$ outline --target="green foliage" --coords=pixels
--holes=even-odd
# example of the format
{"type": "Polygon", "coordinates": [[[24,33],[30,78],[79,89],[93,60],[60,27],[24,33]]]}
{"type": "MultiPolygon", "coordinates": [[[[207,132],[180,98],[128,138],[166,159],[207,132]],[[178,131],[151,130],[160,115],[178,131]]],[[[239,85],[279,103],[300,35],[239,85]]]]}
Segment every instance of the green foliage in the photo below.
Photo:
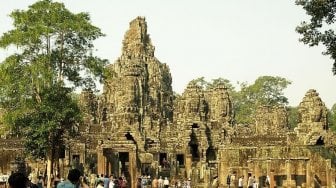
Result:
{"type": "Polygon", "coordinates": [[[335,132],[336,132],[336,105],[335,103],[329,111],[328,109],[328,120],[327,118],[328,122],[329,128],[335,132]]]}
{"type": "Polygon", "coordinates": [[[226,87],[228,89],[229,93],[234,92],[235,88],[234,87],[229,80],[224,78],[220,78],[212,79],[212,81],[210,82],[206,81],[204,77],[200,77],[195,79],[194,79],[189,82],[188,85],[194,85],[198,86],[204,90],[209,90],[221,85],[226,87]]]}
{"type": "Polygon", "coordinates": [[[296,0],[296,4],[302,7],[306,12],[306,14],[310,16],[310,21],[304,21],[295,29],[302,37],[300,41],[311,46],[316,46],[322,44],[327,48],[323,55],[330,55],[334,61],[332,70],[335,76],[336,72],[336,36],[334,31],[335,25],[334,26],[336,9],[336,4],[334,0],[296,0]]]}
{"type": "Polygon", "coordinates": [[[68,83],[76,87],[83,87],[86,89],[95,89],[94,81],[96,77],[102,78],[107,61],[99,58],[92,55],[93,47],[93,41],[99,37],[103,36],[99,28],[92,26],[88,13],[81,13],[75,14],[66,9],[63,3],[53,2],[50,0],[41,0],[30,6],[28,10],[14,10],[10,15],[14,22],[14,29],[3,34],[0,39],[0,47],[6,48],[14,45],[17,49],[16,53],[6,58],[4,62],[0,65],[0,108],[5,108],[4,123],[11,126],[19,134],[26,137],[26,143],[27,151],[36,157],[46,157],[47,150],[53,150],[61,144],[62,144],[64,135],[72,131],[76,123],[80,121],[81,117],[78,106],[71,93],[74,88],[67,87],[64,83],[68,83]]]}
{"type": "Polygon", "coordinates": [[[237,95],[233,99],[234,103],[235,119],[237,123],[248,124],[252,123],[255,111],[258,106],[264,105],[268,105],[272,106],[277,105],[284,105],[288,103],[288,99],[284,95],[283,91],[291,82],[285,79],[285,78],[269,76],[260,76],[251,86],[246,83],[241,83],[241,90],[235,94],[237,95]]]}
{"type": "Polygon", "coordinates": [[[190,81],[188,85],[195,85],[199,87],[203,90],[209,90],[223,84],[227,88],[232,100],[235,114],[235,122],[241,124],[251,124],[254,118],[254,113],[258,106],[263,105],[268,105],[272,106],[279,105],[284,105],[288,103],[288,99],[284,95],[283,91],[291,82],[284,78],[279,77],[267,76],[262,76],[256,79],[254,83],[250,85],[246,82],[240,83],[240,91],[236,91],[234,87],[229,80],[222,78],[213,79],[211,82],[207,82],[203,77],[197,78],[191,81],[190,81]]]}
{"type": "MultiPolygon", "coordinates": [[[[16,118],[11,118],[13,120],[12,124],[20,127],[20,131],[27,137],[27,141],[25,144],[27,151],[35,157],[42,158],[46,155],[47,149],[50,149],[50,146],[62,145],[64,133],[73,134],[75,125],[81,120],[80,111],[75,101],[73,101],[70,94],[71,90],[60,86],[54,86],[41,92],[42,99],[40,103],[35,104],[33,109],[24,113],[17,114],[16,118]]],[[[11,111],[5,115],[10,118],[12,116],[11,111]]]]}
{"type": "Polygon", "coordinates": [[[297,128],[298,120],[299,116],[298,107],[289,107],[287,108],[288,114],[288,120],[289,128],[293,130],[296,126],[297,128]]]}
{"type": "Polygon", "coordinates": [[[201,77],[194,79],[189,82],[188,85],[189,86],[197,86],[201,88],[201,89],[205,89],[209,83],[206,81],[204,77],[201,77]]]}

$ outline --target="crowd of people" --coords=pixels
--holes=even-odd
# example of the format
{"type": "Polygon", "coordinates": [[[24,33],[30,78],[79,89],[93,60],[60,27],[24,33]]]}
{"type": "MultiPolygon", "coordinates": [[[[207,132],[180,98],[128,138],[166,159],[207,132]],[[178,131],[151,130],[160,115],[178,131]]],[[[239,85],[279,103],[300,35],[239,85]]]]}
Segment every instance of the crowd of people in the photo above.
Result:
{"type": "MultiPolygon", "coordinates": [[[[246,183],[244,180],[244,176],[241,176],[237,179],[235,174],[230,174],[227,176],[227,180],[226,183],[228,188],[232,187],[232,188],[236,187],[241,188],[245,187],[250,188],[269,187],[270,183],[270,177],[267,175],[265,180],[264,181],[262,187],[256,178],[254,175],[253,177],[251,173],[249,173],[248,176],[246,183]]],[[[213,184],[213,187],[219,187],[217,186],[213,184]]]]}
{"type": "MultiPolygon", "coordinates": [[[[92,176],[91,179],[84,175],[77,169],[73,169],[69,171],[66,181],[58,176],[52,179],[52,183],[51,187],[54,188],[127,188],[128,184],[126,178],[123,176],[116,178],[112,175],[109,177],[102,175],[92,176]]],[[[8,179],[8,183],[10,188],[46,188],[46,180],[41,175],[38,179],[37,182],[33,183],[30,178],[23,173],[17,172],[11,174],[8,179]]]]}
{"type": "Polygon", "coordinates": [[[191,182],[190,178],[185,180],[173,179],[169,180],[169,178],[168,177],[162,178],[162,176],[158,177],[160,178],[154,177],[152,180],[150,176],[142,176],[138,178],[137,184],[137,188],[191,188],[191,182]]]}

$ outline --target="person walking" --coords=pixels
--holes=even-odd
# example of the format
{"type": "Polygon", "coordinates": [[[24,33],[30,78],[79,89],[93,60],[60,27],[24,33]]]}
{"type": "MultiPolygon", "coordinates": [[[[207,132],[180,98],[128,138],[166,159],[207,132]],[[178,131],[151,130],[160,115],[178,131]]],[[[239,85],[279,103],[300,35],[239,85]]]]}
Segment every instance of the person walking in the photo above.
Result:
{"type": "Polygon", "coordinates": [[[238,188],[243,188],[243,182],[244,176],[241,176],[238,181],[238,188]]]}
{"type": "Polygon", "coordinates": [[[167,177],[165,177],[165,180],[163,182],[164,188],[169,188],[169,181],[167,177]]]}

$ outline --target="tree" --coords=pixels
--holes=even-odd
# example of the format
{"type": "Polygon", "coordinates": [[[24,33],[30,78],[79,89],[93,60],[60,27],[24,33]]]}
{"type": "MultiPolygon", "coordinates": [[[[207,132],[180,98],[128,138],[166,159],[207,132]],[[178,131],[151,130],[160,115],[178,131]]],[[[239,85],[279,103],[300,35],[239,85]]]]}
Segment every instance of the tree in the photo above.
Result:
{"type": "Polygon", "coordinates": [[[211,80],[213,81],[208,83],[206,88],[209,89],[215,88],[216,87],[220,85],[224,85],[228,90],[228,91],[231,95],[235,90],[235,87],[231,84],[230,80],[223,78],[215,78],[217,79],[213,79],[211,80]]]}
{"type": "Polygon", "coordinates": [[[336,9],[336,4],[334,0],[296,0],[296,4],[302,7],[311,18],[309,22],[303,21],[296,29],[297,32],[303,36],[300,41],[311,46],[316,46],[322,43],[326,47],[326,51],[322,53],[325,55],[330,55],[334,61],[332,71],[335,76],[336,74],[336,36],[334,30],[335,24],[334,26],[336,9]]]}
{"type": "Polygon", "coordinates": [[[201,77],[194,79],[189,82],[188,85],[189,86],[194,85],[200,87],[201,89],[205,89],[209,83],[206,81],[204,77],[201,77]]]}
{"type": "Polygon", "coordinates": [[[275,106],[276,105],[284,105],[288,103],[288,99],[284,95],[283,91],[291,82],[285,79],[285,78],[269,76],[261,76],[255,80],[254,84],[250,85],[244,82],[240,84],[241,90],[238,92],[233,100],[234,102],[235,119],[237,123],[248,124],[252,123],[254,113],[258,106],[265,105],[275,106]]]}
{"type": "MultiPolygon", "coordinates": [[[[18,50],[12,55],[6,58],[0,66],[0,107],[5,110],[4,123],[10,125],[13,130],[18,130],[26,138],[25,143],[26,148],[35,157],[47,159],[48,178],[51,173],[53,160],[57,156],[59,145],[63,143],[64,136],[72,132],[81,118],[77,105],[71,98],[71,93],[75,87],[91,88],[95,86],[94,81],[97,76],[101,78],[107,61],[93,56],[93,41],[103,35],[99,29],[91,24],[89,15],[85,13],[73,14],[63,4],[46,0],[41,0],[29,6],[28,10],[15,10],[9,15],[14,21],[14,29],[3,34],[0,39],[0,47],[4,48],[15,46],[18,50]]],[[[50,186],[50,177],[47,184],[50,186]]]]}
{"type": "Polygon", "coordinates": [[[288,125],[291,130],[292,130],[296,127],[297,127],[298,122],[299,118],[299,116],[298,107],[289,107],[287,108],[288,112],[288,125]]]}
{"type": "Polygon", "coordinates": [[[336,131],[336,105],[335,103],[329,111],[328,109],[328,125],[331,130],[336,131]]]}

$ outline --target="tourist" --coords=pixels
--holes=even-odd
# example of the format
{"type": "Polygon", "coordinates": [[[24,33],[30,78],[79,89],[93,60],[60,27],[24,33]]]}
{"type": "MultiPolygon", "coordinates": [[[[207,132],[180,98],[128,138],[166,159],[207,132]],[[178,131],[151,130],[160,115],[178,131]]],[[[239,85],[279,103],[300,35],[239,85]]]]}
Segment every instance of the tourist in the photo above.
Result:
{"type": "Polygon", "coordinates": [[[126,188],[127,186],[127,181],[125,177],[123,176],[121,177],[119,177],[119,179],[118,183],[120,188],[126,188]]]}
{"type": "Polygon", "coordinates": [[[147,184],[147,179],[145,175],[141,176],[141,182],[142,188],[146,188],[147,184]]]}
{"type": "Polygon", "coordinates": [[[177,188],[181,188],[182,186],[181,182],[178,178],[177,183],[177,188]]]}
{"type": "Polygon", "coordinates": [[[114,180],[114,176],[112,175],[110,175],[109,182],[109,188],[114,188],[115,186],[114,180]]]}
{"type": "Polygon", "coordinates": [[[78,169],[73,169],[69,171],[67,178],[67,180],[62,182],[58,183],[57,188],[74,188],[79,186],[80,185],[80,181],[81,173],[78,169]]]}
{"type": "Polygon", "coordinates": [[[104,181],[103,180],[99,180],[98,183],[97,187],[95,188],[104,188],[104,181]]]}
{"type": "Polygon", "coordinates": [[[231,176],[232,175],[228,174],[227,179],[227,186],[230,187],[231,181],[231,176]]]}
{"type": "Polygon", "coordinates": [[[269,175],[266,176],[265,185],[267,188],[270,187],[270,179],[269,175]]]}
{"type": "Polygon", "coordinates": [[[162,161],[163,167],[164,168],[168,168],[168,162],[164,157],[162,161]]]}
{"type": "Polygon", "coordinates": [[[82,188],[89,188],[87,181],[85,177],[86,176],[80,176],[80,183],[79,187],[82,188]]]}
{"type": "Polygon", "coordinates": [[[142,188],[142,179],[140,176],[137,180],[136,188],[142,188]]]}
{"type": "Polygon", "coordinates": [[[43,178],[42,176],[39,176],[37,184],[38,188],[43,188],[44,187],[44,183],[43,178]]]}
{"type": "Polygon", "coordinates": [[[108,175],[105,175],[105,177],[102,173],[101,176],[100,181],[101,179],[104,183],[104,188],[108,188],[109,186],[109,180],[108,175]]]}
{"type": "Polygon", "coordinates": [[[163,182],[164,188],[169,188],[169,181],[167,177],[165,177],[165,180],[163,182]]]}
{"type": "Polygon", "coordinates": [[[248,188],[253,188],[253,185],[254,179],[250,173],[248,176],[248,186],[247,184],[248,188]]]}
{"type": "Polygon", "coordinates": [[[158,188],[159,187],[159,183],[157,177],[155,177],[152,182],[152,188],[158,188]]]}
{"type": "Polygon", "coordinates": [[[99,183],[100,179],[99,175],[97,173],[95,180],[94,187],[97,187],[99,183]]]}
{"type": "Polygon", "coordinates": [[[163,180],[161,175],[158,181],[159,188],[163,188],[163,180]]]}
{"type": "Polygon", "coordinates": [[[58,184],[60,181],[60,176],[61,175],[57,174],[53,181],[54,187],[56,188],[58,184]]]}
{"type": "Polygon", "coordinates": [[[253,188],[258,188],[258,184],[256,180],[254,178],[254,181],[252,185],[253,188]]]}
{"type": "Polygon", "coordinates": [[[216,176],[213,178],[212,187],[213,188],[217,188],[218,186],[218,176],[216,176]]]}
{"type": "Polygon", "coordinates": [[[8,180],[9,186],[11,188],[26,188],[28,183],[28,179],[23,173],[17,172],[12,174],[11,174],[8,180]]]}
{"type": "Polygon", "coordinates": [[[238,188],[243,188],[243,182],[244,176],[241,176],[238,181],[238,188]]]}
{"type": "Polygon", "coordinates": [[[186,183],[186,188],[191,188],[191,178],[188,178],[187,182],[186,183]]]}

